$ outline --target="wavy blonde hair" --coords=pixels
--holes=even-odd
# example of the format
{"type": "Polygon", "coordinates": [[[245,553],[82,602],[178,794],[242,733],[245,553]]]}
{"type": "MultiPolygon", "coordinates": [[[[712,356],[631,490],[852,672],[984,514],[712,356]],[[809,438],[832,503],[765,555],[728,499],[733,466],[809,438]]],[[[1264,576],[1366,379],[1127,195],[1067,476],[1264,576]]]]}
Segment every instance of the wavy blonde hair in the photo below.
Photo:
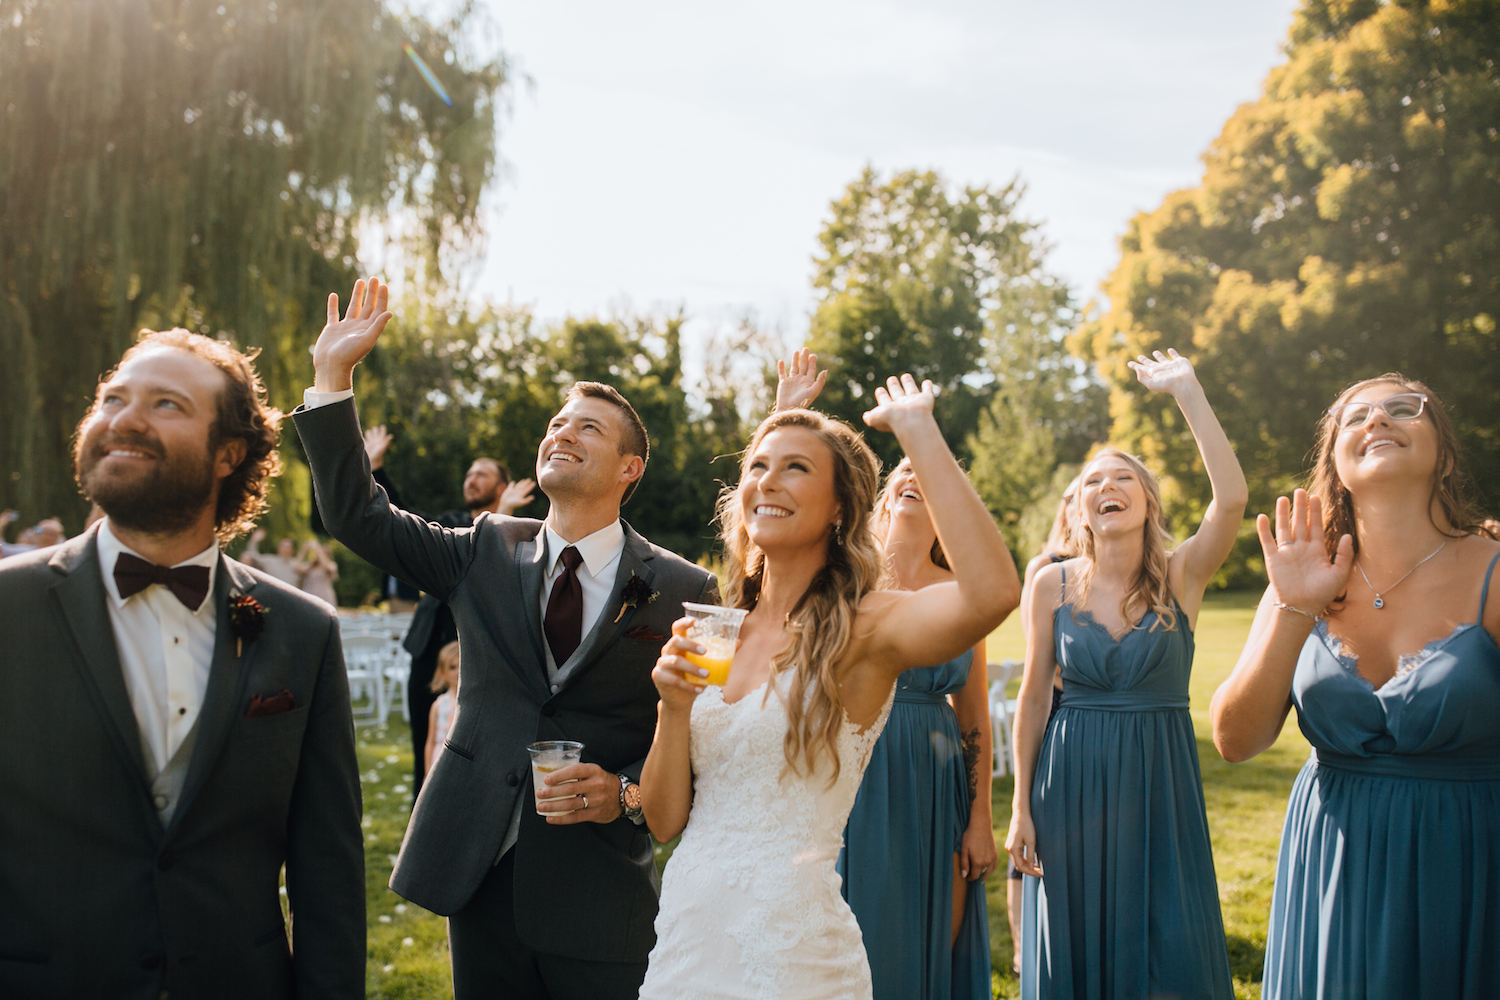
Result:
{"type": "MultiPolygon", "coordinates": [[[[834,782],[841,771],[836,742],[846,716],[836,671],[852,639],[860,601],[879,586],[884,560],[872,529],[872,511],[880,480],[879,461],[858,433],[846,423],[804,408],[771,414],[756,431],[742,458],[741,481],[758,446],[769,433],[786,427],[810,430],[829,448],[833,458],[834,490],[840,513],[839,527],[827,535],[827,561],[786,619],[793,640],[772,659],[768,698],[782,672],[791,671],[786,707],[789,722],[783,746],[789,770],[811,775],[825,752],[832,761],[834,782]]],[[[721,490],[717,516],[725,558],[727,606],[753,609],[759,597],[765,565],[765,553],[752,543],[744,526],[738,485],[721,490]]]]}
{"type": "MultiPolygon", "coordinates": [[[[1088,466],[1103,458],[1116,458],[1128,464],[1142,485],[1147,499],[1147,514],[1143,528],[1143,557],[1141,567],[1121,602],[1119,609],[1124,622],[1138,621],[1134,611],[1143,608],[1140,618],[1152,610],[1158,617],[1148,631],[1154,631],[1159,625],[1168,632],[1176,629],[1177,615],[1168,580],[1171,536],[1165,519],[1159,486],[1155,477],[1139,458],[1117,448],[1103,448],[1091,458],[1080,475],[1078,493],[1080,498],[1088,466]]],[[[1082,566],[1067,582],[1065,595],[1076,616],[1076,608],[1088,604],[1095,568],[1095,538],[1080,508],[1072,524],[1071,539],[1082,566]]]]}
{"type": "Polygon", "coordinates": [[[1071,528],[1068,515],[1080,489],[1081,475],[1073,478],[1066,487],[1060,499],[1053,524],[1044,545],[1044,552],[1049,552],[1067,558],[1078,556],[1076,534],[1071,528]]]}
{"type": "MultiPolygon", "coordinates": [[[[904,458],[887,475],[885,483],[880,492],[879,499],[872,512],[872,532],[884,551],[886,537],[889,533],[894,489],[898,478],[911,470],[910,458],[904,458]]],[[[928,555],[933,564],[945,570],[952,570],[940,540],[935,538],[928,555]]],[[[884,561],[885,567],[880,585],[881,589],[894,589],[895,573],[888,555],[884,561]]]]}

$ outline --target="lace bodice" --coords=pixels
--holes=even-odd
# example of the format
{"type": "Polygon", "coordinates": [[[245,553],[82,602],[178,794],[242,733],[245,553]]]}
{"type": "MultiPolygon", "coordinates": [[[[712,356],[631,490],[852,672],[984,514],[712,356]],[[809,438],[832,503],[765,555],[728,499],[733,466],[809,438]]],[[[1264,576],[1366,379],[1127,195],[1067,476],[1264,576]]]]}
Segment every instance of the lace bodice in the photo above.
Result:
{"type": "Polygon", "coordinates": [[[722,689],[710,686],[695,702],[691,718],[691,759],[694,775],[694,800],[683,836],[665,871],[656,945],[641,997],[807,998],[869,997],[869,974],[858,926],[841,896],[835,867],[844,828],[872,750],[890,712],[889,695],[876,722],[863,732],[846,721],[837,740],[841,770],[830,786],[832,763],[824,758],[812,776],[786,771],[783,744],[787,723],[783,682],[768,695],[764,685],[733,704],[724,702],[722,689]]]}

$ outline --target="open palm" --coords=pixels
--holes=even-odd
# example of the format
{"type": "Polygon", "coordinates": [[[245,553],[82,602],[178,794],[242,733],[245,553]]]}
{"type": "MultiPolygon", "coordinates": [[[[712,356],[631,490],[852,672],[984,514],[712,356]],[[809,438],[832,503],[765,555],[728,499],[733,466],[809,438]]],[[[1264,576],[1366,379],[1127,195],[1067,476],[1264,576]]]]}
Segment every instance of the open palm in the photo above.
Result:
{"type": "Polygon", "coordinates": [[[1127,363],[1135,372],[1141,384],[1152,391],[1165,392],[1175,395],[1181,390],[1198,383],[1190,361],[1169,348],[1165,355],[1160,351],[1153,352],[1154,359],[1139,354],[1136,361],[1127,363]]]}
{"type": "Polygon", "coordinates": [[[374,347],[380,334],[393,315],[387,311],[388,287],[377,278],[356,280],[345,316],[340,320],[338,296],[334,292],[329,294],[327,321],[314,346],[313,357],[319,391],[340,391],[351,387],[353,369],[374,347]]]}
{"type": "Polygon", "coordinates": [[[899,377],[889,376],[886,385],[875,390],[876,406],[864,414],[864,423],[877,430],[894,432],[897,424],[931,418],[934,406],[935,394],[931,380],[925,380],[919,390],[913,375],[905,374],[899,377]]]}
{"type": "Polygon", "coordinates": [[[1274,536],[1269,518],[1263,513],[1257,517],[1257,528],[1271,585],[1280,600],[1303,611],[1320,614],[1346,589],[1353,565],[1353,542],[1347,534],[1340,538],[1335,559],[1330,560],[1323,535],[1321,501],[1298,488],[1290,501],[1284,496],[1277,499],[1274,536]]]}

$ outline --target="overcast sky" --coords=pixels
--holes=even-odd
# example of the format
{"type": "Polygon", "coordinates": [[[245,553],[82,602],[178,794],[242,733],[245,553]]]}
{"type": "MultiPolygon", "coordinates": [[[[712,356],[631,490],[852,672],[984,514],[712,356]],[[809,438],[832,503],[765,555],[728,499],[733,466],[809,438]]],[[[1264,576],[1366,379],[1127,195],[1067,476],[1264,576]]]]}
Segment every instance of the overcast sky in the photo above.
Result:
{"type": "Polygon", "coordinates": [[[623,302],[639,310],[686,308],[699,335],[748,311],[799,344],[811,309],[811,256],[830,203],[867,163],[886,173],[909,167],[936,169],[956,183],[1003,184],[1018,174],[1028,187],[1021,212],[1040,223],[1054,248],[1049,264],[1087,301],[1117,260],[1116,244],[1130,217],[1201,176],[1200,155],[1238,104],[1254,98],[1269,68],[1280,62],[1293,0],[1118,2],[1083,0],[912,3],[875,0],[771,0],[735,5],[657,0],[631,4],[573,0],[488,0],[502,46],[524,76],[499,142],[508,170],[489,198],[488,250],[472,286],[477,296],[531,304],[542,318],[605,313],[623,302]]]}

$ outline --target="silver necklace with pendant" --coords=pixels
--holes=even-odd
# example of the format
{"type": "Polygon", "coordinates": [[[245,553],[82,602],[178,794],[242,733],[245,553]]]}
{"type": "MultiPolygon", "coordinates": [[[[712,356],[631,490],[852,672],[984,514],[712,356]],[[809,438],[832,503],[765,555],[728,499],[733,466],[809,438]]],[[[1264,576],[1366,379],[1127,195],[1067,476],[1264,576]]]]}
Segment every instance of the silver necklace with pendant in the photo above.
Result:
{"type": "MultiPolygon", "coordinates": [[[[1448,543],[1447,538],[1434,551],[1416,564],[1386,590],[1393,590],[1408,578],[1422,565],[1439,554],[1448,543]]],[[[1362,567],[1356,561],[1356,566],[1369,589],[1375,593],[1373,604],[1375,609],[1382,609],[1385,603],[1381,592],[1376,590],[1370,582],[1362,567]]]]}

